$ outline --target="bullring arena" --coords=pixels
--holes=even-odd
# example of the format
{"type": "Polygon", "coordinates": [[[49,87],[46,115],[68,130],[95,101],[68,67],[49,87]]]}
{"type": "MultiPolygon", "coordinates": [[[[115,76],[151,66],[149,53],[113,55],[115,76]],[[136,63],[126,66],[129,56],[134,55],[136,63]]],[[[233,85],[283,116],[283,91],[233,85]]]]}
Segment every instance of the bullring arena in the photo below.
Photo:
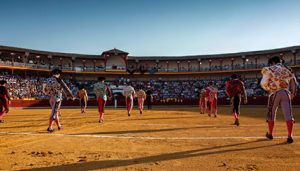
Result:
{"type": "Polygon", "coordinates": [[[286,144],[286,126],[280,108],[275,126],[274,141],[267,140],[264,136],[267,130],[265,119],[267,111],[267,95],[259,86],[261,68],[267,65],[268,58],[277,55],[282,57],[299,79],[300,46],[268,50],[227,54],[172,57],[145,57],[129,56],[127,52],[116,49],[105,51],[100,55],[73,54],[0,46],[1,79],[8,79],[8,88],[12,98],[10,111],[5,117],[5,122],[0,124],[0,170],[181,170],[300,170],[300,128],[298,124],[300,99],[299,93],[293,101],[293,112],[296,122],[294,129],[294,143],[286,144]],[[41,91],[41,82],[46,79],[53,68],[61,68],[64,72],[63,77],[76,95],[76,85],[84,85],[88,91],[90,98],[87,111],[84,115],[80,112],[78,100],[64,99],[61,114],[61,121],[65,128],[50,134],[46,131],[50,109],[48,101],[41,91]],[[134,86],[143,85],[145,89],[152,89],[154,97],[153,109],[149,110],[145,109],[144,114],[139,114],[136,105],[131,117],[128,117],[124,107],[124,99],[120,96],[116,85],[122,82],[131,82],[134,86]],[[245,82],[249,103],[241,108],[240,126],[233,125],[233,119],[229,102],[224,92],[225,80],[234,73],[238,73],[245,82]],[[215,81],[219,89],[218,112],[217,118],[207,116],[199,113],[196,89],[211,80],[215,81]],[[109,85],[113,87],[114,99],[108,102],[104,123],[98,123],[98,112],[95,106],[96,102],[91,86],[99,76],[105,76],[109,85]],[[115,99],[117,103],[117,109],[115,105],[115,99]]]}

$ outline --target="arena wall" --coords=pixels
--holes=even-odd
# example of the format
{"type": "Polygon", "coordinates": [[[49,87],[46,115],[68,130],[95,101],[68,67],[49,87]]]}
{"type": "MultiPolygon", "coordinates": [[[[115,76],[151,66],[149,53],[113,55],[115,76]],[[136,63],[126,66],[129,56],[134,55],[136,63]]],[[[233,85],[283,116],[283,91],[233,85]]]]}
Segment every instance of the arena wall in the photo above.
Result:
{"type": "MultiPolygon", "coordinates": [[[[47,100],[13,100],[11,103],[11,107],[49,107],[49,101],[47,100]]],[[[172,105],[198,105],[200,101],[196,100],[184,99],[167,99],[165,100],[155,101],[154,100],[153,105],[165,106],[172,105]]],[[[247,105],[264,105],[266,106],[268,99],[267,97],[248,97],[248,101],[247,105]]],[[[71,100],[64,100],[62,104],[62,106],[78,106],[80,105],[78,100],[73,101],[71,100]]],[[[230,105],[228,99],[226,98],[219,98],[218,101],[218,105],[230,105]]],[[[125,100],[122,98],[118,98],[118,99],[117,103],[119,107],[124,107],[125,105],[125,100]]],[[[95,100],[92,100],[88,101],[88,106],[92,106],[96,107],[97,105],[97,101],[95,100]]],[[[293,101],[293,105],[300,105],[300,97],[296,97],[293,101]]],[[[114,101],[112,100],[107,102],[107,106],[114,106],[114,101]]],[[[134,103],[136,106],[136,101],[134,103]]]]}

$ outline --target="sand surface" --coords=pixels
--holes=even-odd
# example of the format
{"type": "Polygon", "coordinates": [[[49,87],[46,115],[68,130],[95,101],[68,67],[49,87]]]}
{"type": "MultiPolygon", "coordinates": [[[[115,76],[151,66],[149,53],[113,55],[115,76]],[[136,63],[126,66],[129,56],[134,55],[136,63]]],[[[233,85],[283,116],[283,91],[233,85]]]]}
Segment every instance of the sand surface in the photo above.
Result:
{"type": "MultiPolygon", "coordinates": [[[[176,170],[180,171],[205,170],[300,170],[300,126],[296,123],[294,129],[295,142],[291,144],[285,144],[287,132],[285,123],[281,112],[278,113],[278,118],[275,125],[274,140],[270,141],[264,138],[267,128],[265,121],[266,107],[243,107],[239,127],[232,125],[233,121],[229,107],[219,107],[219,117],[215,118],[199,114],[197,107],[171,107],[171,109],[165,108],[154,109],[150,111],[146,110],[141,116],[135,109],[131,117],[127,116],[125,109],[106,109],[105,123],[98,123],[98,114],[95,108],[88,109],[86,114],[81,114],[79,109],[62,109],[61,123],[65,126],[63,130],[58,131],[56,127],[54,133],[50,134],[46,131],[50,109],[12,109],[5,119],[5,123],[0,123],[0,170],[84,170],[136,170],[140,171],[155,170],[176,170]]],[[[300,121],[300,108],[294,108],[295,119],[300,121]]]]}

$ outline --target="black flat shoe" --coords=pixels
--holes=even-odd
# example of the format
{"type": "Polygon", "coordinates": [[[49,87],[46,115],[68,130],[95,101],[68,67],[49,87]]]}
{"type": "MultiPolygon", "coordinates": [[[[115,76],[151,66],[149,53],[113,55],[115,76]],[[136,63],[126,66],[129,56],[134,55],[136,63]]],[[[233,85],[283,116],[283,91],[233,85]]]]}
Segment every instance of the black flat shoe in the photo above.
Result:
{"type": "Polygon", "coordinates": [[[47,131],[50,133],[54,132],[54,129],[47,128],[47,131]]]}
{"type": "Polygon", "coordinates": [[[266,139],[267,138],[270,140],[274,139],[273,138],[272,134],[269,134],[267,131],[266,135],[266,139]]]}
{"type": "Polygon", "coordinates": [[[291,144],[292,142],[293,144],[293,140],[294,141],[292,137],[288,137],[287,139],[287,143],[291,144]]]}
{"type": "Polygon", "coordinates": [[[60,125],[58,128],[58,130],[60,130],[64,128],[63,125],[60,125]]]}

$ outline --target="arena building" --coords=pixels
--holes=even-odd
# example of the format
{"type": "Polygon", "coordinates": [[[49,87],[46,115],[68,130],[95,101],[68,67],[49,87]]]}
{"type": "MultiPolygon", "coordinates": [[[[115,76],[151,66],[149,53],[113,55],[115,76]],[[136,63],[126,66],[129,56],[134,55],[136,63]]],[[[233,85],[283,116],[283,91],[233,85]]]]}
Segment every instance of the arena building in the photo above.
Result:
{"type": "Polygon", "coordinates": [[[25,71],[31,71],[48,72],[53,68],[59,68],[70,74],[72,74],[81,79],[87,79],[92,78],[96,74],[106,75],[111,79],[118,75],[123,75],[135,79],[146,79],[159,77],[163,77],[167,79],[188,79],[208,77],[222,77],[233,72],[240,72],[245,78],[250,77],[260,77],[258,74],[261,68],[267,65],[268,58],[275,55],[281,56],[285,60],[285,64],[293,68],[295,73],[299,70],[300,58],[300,46],[296,46],[277,49],[247,52],[209,55],[179,56],[129,56],[128,52],[123,51],[116,49],[105,51],[100,55],[91,55],[43,51],[5,46],[0,46],[0,57],[1,69],[7,69],[12,72],[25,71]],[[89,74],[93,75],[90,78],[85,76],[89,74]],[[139,77],[142,73],[144,75],[139,77]]]}
{"type": "MultiPolygon", "coordinates": [[[[261,101],[256,99],[262,97],[264,100],[266,94],[262,92],[258,83],[261,76],[261,68],[267,65],[268,58],[277,55],[282,57],[285,61],[285,65],[290,66],[299,79],[300,73],[300,46],[287,47],[276,49],[246,52],[209,55],[177,56],[130,56],[129,53],[115,48],[110,50],[105,51],[97,55],[54,52],[29,49],[5,46],[0,46],[0,70],[2,75],[18,76],[20,78],[30,78],[33,80],[29,83],[36,82],[37,86],[31,89],[37,89],[36,92],[41,92],[38,86],[40,81],[47,77],[53,68],[61,68],[64,72],[64,78],[76,85],[74,82],[88,85],[90,89],[90,84],[96,81],[98,76],[105,76],[110,84],[119,84],[115,81],[126,80],[134,81],[137,85],[142,83],[148,85],[153,80],[167,83],[160,83],[160,86],[156,86],[157,89],[165,89],[157,93],[156,103],[179,102],[182,104],[196,104],[196,89],[206,83],[200,81],[216,80],[219,88],[221,99],[226,97],[223,88],[224,80],[229,77],[232,73],[238,73],[245,81],[249,83],[246,87],[253,99],[252,103],[250,97],[250,104],[261,104],[265,104],[265,100],[261,101]],[[176,92],[178,83],[182,87],[176,92]],[[198,86],[192,83],[200,80],[198,86]]],[[[17,100],[24,99],[43,99],[41,93],[39,97],[32,95],[17,95],[17,100]]],[[[299,97],[295,101],[299,103],[299,97]]],[[[155,87],[156,83],[150,84],[155,87]]],[[[22,87],[19,92],[23,92],[22,87]]]]}

